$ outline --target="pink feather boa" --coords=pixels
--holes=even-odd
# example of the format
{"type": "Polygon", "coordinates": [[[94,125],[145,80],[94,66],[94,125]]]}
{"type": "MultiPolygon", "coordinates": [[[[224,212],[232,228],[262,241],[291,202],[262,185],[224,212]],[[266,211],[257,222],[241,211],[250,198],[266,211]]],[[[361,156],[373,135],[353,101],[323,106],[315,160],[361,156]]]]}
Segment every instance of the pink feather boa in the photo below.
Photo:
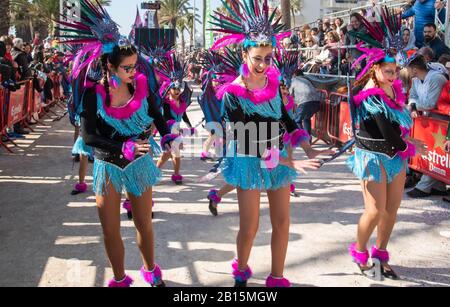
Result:
{"type": "Polygon", "coordinates": [[[98,94],[100,94],[103,100],[103,106],[107,115],[119,120],[124,119],[128,119],[141,107],[143,99],[145,99],[148,95],[148,91],[147,78],[142,74],[137,74],[135,78],[136,82],[136,86],[135,93],[126,105],[119,107],[109,106],[109,107],[105,105],[106,97],[106,93],[103,85],[97,85],[96,90],[98,94]]]}
{"type": "Polygon", "coordinates": [[[134,282],[132,278],[131,277],[127,275],[124,280],[120,281],[116,281],[113,279],[108,283],[108,287],[113,288],[125,288],[130,287],[133,283],[134,282]]]}
{"type": "Polygon", "coordinates": [[[237,280],[241,282],[245,282],[246,281],[252,277],[253,273],[250,267],[248,265],[245,271],[240,271],[238,267],[238,260],[236,259],[234,259],[232,263],[232,271],[233,277],[237,280]]]}
{"type": "Polygon", "coordinates": [[[294,109],[295,105],[294,98],[291,96],[289,95],[287,96],[288,102],[285,106],[285,107],[288,112],[293,109],[294,109]]]}
{"type": "Polygon", "coordinates": [[[308,141],[309,143],[310,137],[307,131],[302,129],[297,129],[290,133],[286,132],[283,136],[283,143],[286,145],[290,144],[293,147],[297,147],[303,142],[308,141]]]}
{"type": "Polygon", "coordinates": [[[378,249],[374,244],[371,249],[371,257],[377,259],[379,259],[381,263],[388,263],[390,259],[389,252],[386,250],[382,250],[378,249]]]}
{"type": "Polygon", "coordinates": [[[406,127],[400,126],[401,133],[401,137],[404,138],[408,137],[408,135],[409,137],[411,133],[411,129],[406,127]]]}
{"type": "Polygon", "coordinates": [[[263,88],[249,91],[244,87],[239,84],[235,83],[226,84],[218,89],[216,95],[218,99],[222,100],[225,93],[233,94],[237,96],[251,101],[255,104],[262,104],[267,102],[273,99],[278,95],[279,87],[279,80],[278,78],[280,74],[278,70],[271,66],[266,73],[268,79],[267,86],[263,88]]]}
{"type": "Polygon", "coordinates": [[[416,150],[415,145],[410,142],[406,142],[407,146],[407,148],[403,151],[398,151],[397,154],[402,160],[406,160],[415,156],[416,154],[416,150]]]}
{"type": "Polygon", "coordinates": [[[360,92],[354,96],[354,101],[355,105],[359,107],[364,100],[371,96],[380,96],[383,100],[390,108],[398,110],[402,110],[405,105],[406,100],[406,96],[403,92],[402,84],[401,80],[396,79],[393,84],[393,88],[397,101],[394,101],[386,95],[386,93],[380,88],[376,87],[367,89],[360,92]]]}
{"type": "Polygon", "coordinates": [[[356,243],[352,243],[348,248],[350,256],[352,257],[355,262],[362,265],[366,265],[368,261],[369,257],[369,252],[366,250],[362,252],[356,250],[356,243]]]}
{"type": "Polygon", "coordinates": [[[176,101],[170,98],[166,98],[165,101],[165,103],[169,104],[171,109],[175,114],[180,115],[184,114],[186,112],[187,106],[186,102],[184,102],[180,97],[180,102],[178,106],[177,105],[176,101]]]}

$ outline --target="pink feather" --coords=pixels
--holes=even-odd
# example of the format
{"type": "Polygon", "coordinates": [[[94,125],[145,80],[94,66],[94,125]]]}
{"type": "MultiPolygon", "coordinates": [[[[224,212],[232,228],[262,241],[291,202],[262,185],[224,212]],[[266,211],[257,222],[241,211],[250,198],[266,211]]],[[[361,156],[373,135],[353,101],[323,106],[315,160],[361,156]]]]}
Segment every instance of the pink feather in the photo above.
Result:
{"type": "Polygon", "coordinates": [[[371,96],[380,96],[381,98],[390,108],[398,110],[402,110],[406,102],[406,97],[402,89],[402,84],[401,80],[396,79],[393,84],[393,88],[397,101],[394,101],[388,97],[384,91],[380,88],[375,87],[364,90],[355,95],[353,100],[356,106],[360,106],[362,102],[366,99],[371,96]]]}
{"type": "Polygon", "coordinates": [[[280,33],[275,35],[275,37],[277,41],[278,42],[282,41],[284,38],[289,37],[290,37],[292,33],[289,31],[287,32],[280,33]]]}
{"type": "Polygon", "coordinates": [[[237,96],[251,101],[255,104],[262,104],[267,102],[275,98],[279,93],[279,73],[277,69],[270,67],[266,74],[268,78],[268,83],[266,87],[262,89],[255,90],[249,91],[244,87],[240,85],[235,83],[227,84],[218,88],[216,93],[216,97],[221,100],[226,93],[232,94],[237,96]]]}
{"type": "Polygon", "coordinates": [[[106,94],[105,90],[103,86],[99,84],[96,88],[97,93],[100,94],[103,99],[103,106],[107,114],[112,117],[116,119],[127,119],[131,117],[141,106],[143,100],[147,97],[148,93],[148,85],[146,76],[142,74],[137,74],[135,78],[136,80],[136,90],[133,96],[130,100],[125,106],[118,108],[106,106],[105,102],[106,94]]]}
{"type": "Polygon", "coordinates": [[[406,160],[415,156],[416,154],[416,150],[415,145],[410,142],[406,142],[407,146],[407,148],[403,151],[398,151],[397,154],[402,160],[406,160]]]}
{"type": "Polygon", "coordinates": [[[79,52],[77,55],[74,60],[73,71],[73,78],[77,78],[79,74],[86,66],[90,64],[91,63],[87,61],[87,59],[82,62],[81,62],[87,54],[91,54],[90,58],[92,58],[92,54],[95,50],[96,49],[101,49],[101,43],[93,43],[95,44],[90,44],[86,46],[81,50],[79,52]]]}
{"type": "Polygon", "coordinates": [[[229,45],[243,43],[241,42],[245,39],[245,35],[243,34],[233,34],[224,37],[216,41],[212,47],[211,46],[211,50],[216,50],[222,48],[223,48],[229,45]]]}

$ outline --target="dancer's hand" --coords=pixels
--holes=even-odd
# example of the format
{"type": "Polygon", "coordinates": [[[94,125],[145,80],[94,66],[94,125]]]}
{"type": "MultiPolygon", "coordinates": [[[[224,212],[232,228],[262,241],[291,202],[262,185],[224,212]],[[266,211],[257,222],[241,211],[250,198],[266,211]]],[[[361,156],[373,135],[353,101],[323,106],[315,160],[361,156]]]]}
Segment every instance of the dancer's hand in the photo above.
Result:
{"type": "Polygon", "coordinates": [[[326,155],[331,156],[335,154],[336,153],[335,150],[332,149],[318,150],[315,149],[311,147],[305,150],[305,152],[309,159],[314,159],[318,156],[322,155],[326,155]]]}
{"type": "Polygon", "coordinates": [[[444,147],[446,152],[449,153],[450,153],[450,140],[447,140],[445,143],[444,147]]]}
{"type": "Polygon", "coordinates": [[[150,145],[148,139],[144,140],[137,140],[135,143],[135,156],[139,156],[147,154],[150,150],[150,145]]]}
{"type": "Polygon", "coordinates": [[[309,169],[316,170],[320,168],[321,164],[320,160],[316,159],[306,160],[300,160],[284,159],[280,159],[280,164],[287,166],[301,172],[305,174],[307,174],[306,170],[304,169],[309,169]]]}

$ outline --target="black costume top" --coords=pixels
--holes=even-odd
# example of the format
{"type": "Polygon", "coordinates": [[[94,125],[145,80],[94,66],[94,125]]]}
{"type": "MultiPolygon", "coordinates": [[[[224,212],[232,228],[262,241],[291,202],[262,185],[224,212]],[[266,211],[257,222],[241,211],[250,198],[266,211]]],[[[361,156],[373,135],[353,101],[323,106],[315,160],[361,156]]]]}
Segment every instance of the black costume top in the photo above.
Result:
{"type": "Polygon", "coordinates": [[[397,80],[392,87],[396,96],[394,100],[388,97],[381,88],[372,88],[364,90],[356,89],[357,95],[354,96],[354,103],[356,106],[356,129],[355,134],[356,144],[358,148],[387,155],[393,157],[399,152],[405,151],[408,146],[406,139],[409,136],[412,125],[412,120],[410,114],[404,106],[406,98],[401,89],[401,81],[397,80]]]}
{"type": "Polygon", "coordinates": [[[266,150],[274,147],[282,150],[286,142],[292,141],[293,145],[296,146],[303,141],[309,141],[309,135],[303,130],[298,128],[297,124],[289,115],[282,101],[279,90],[278,72],[274,69],[270,69],[267,73],[267,83],[266,87],[260,90],[254,90],[250,91],[238,84],[232,83],[225,86],[218,91],[218,98],[223,100],[223,113],[228,132],[233,134],[232,139],[236,140],[236,153],[249,156],[263,157],[266,150]]]}
{"type": "Polygon", "coordinates": [[[83,110],[80,115],[82,136],[86,145],[94,147],[95,151],[95,158],[101,160],[112,163],[123,168],[131,162],[125,158],[122,152],[124,143],[129,140],[148,139],[151,135],[150,127],[154,122],[162,138],[169,133],[167,125],[161,114],[154,106],[154,94],[139,87],[146,87],[146,80],[142,79],[138,79],[136,89],[132,99],[124,106],[120,108],[107,107],[104,102],[105,95],[103,86],[98,84],[94,88],[87,89],[83,97],[83,110]]]}

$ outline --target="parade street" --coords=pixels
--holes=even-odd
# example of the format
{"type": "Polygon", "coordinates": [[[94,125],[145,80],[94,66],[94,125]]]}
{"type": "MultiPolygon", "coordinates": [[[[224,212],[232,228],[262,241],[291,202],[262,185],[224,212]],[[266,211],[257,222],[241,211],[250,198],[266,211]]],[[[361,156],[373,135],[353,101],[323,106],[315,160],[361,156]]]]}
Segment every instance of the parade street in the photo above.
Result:
{"type": "MultiPolygon", "coordinates": [[[[25,138],[16,142],[19,147],[12,147],[13,154],[0,150],[0,237],[1,253],[0,270],[4,278],[0,279],[0,286],[39,286],[44,287],[67,286],[105,286],[113,276],[104,249],[101,228],[96,209],[95,197],[90,188],[87,193],[71,196],[70,192],[77,179],[78,165],[72,162],[73,129],[66,116],[59,121],[52,121],[52,117],[47,117],[25,138]]],[[[296,183],[300,197],[291,199],[291,222],[289,244],[284,275],[296,286],[450,286],[450,224],[449,205],[438,196],[420,200],[412,200],[405,195],[389,247],[392,266],[401,277],[398,281],[387,280],[380,282],[370,280],[362,276],[348,254],[347,247],[355,239],[357,223],[363,211],[363,199],[359,182],[344,164],[349,155],[345,155],[318,170],[300,176],[296,183]]],[[[163,180],[154,189],[154,218],[156,262],[161,266],[167,286],[233,286],[234,282],[231,273],[231,262],[236,255],[236,236],[239,226],[238,204],[235,191],[226,196],[218,208],[219,214],[216,218],[210,214],[206,197],[209,190],[224,183],[221,175],[210,182],[198,182],[214,164],[200,160],[198,150],[195,158],[183,158],[182,173],[185,179],[183,185],[177,186],[171,182],[172,162],[166,163],[163,180]]],[[[249,261],[255,275],[249,282],[250,287],[263,286],[270,271],[270,245],[271,229],[267,198],[264,193],[261,204],[259,229],[249,261]]],[[[122,210],[122,232],[126,253],[125,268],[135,281],[134,286],[147,286],[138,275],[142,262],[135,239],[135,227],[122,210]]],[[[195,99],[188,112],[194,126],[203,117],[195,99]]],[[[206,131],[199,126],[199,137],[206,138],[206,131]]],[[[88,184],[92,183],[92,164],[90,164],[88,184]]],[[[194,97],[200,93],[199,87],[194,87],[194,97]]],[[[192,150],[188,145],[183,152],[192,150]]],[[[299,157],[304,153],[297,151],[299,157]]]]}

